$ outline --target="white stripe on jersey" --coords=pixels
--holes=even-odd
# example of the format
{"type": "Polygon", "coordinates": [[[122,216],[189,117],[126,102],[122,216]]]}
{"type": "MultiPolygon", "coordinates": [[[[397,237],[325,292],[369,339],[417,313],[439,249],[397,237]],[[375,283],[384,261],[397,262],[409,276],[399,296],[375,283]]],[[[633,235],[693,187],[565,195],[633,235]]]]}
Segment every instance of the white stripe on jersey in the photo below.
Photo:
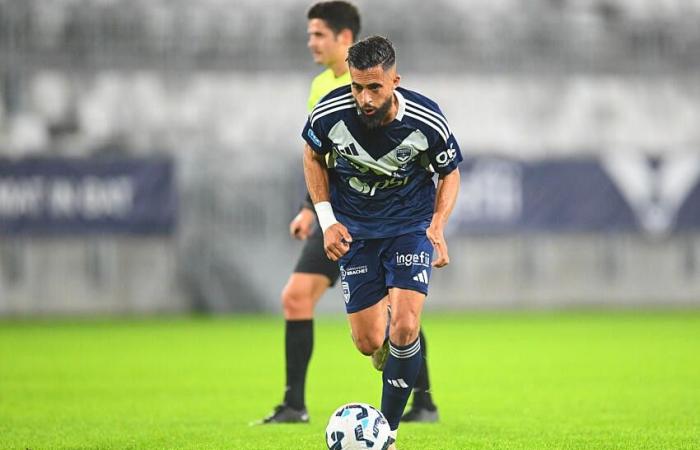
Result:
{"type": "Polygon", "coordinates": [[[313,126],[318,119],[334,112],[339,111],[345,109],[354,109],[355,107],[354,103],[350,103],[352,104],[345,104],[326,111],[322,112],[316,116],[311,120],[311,126],[313,126]]]}
{"type": "Polygon", "coordinates": [[[412,106],[416,108],[437,118],[443,124],[447,131],[448,135],[452,133],[445,117],[440,114],[425,107],[419,104],[409,100],[406,100],[407,104],[412,106]]]}
{"type": "Polygon", "coordinates": [[[447,143],[448,137],[441,128],[437,126],[432,122],[428,120],[421,116],[412,113],[410,109],[407,108],[405,114],[406,116],[414,118],[424,123],[434,129],[442,138],[447,143]]]}
{"type": "MultiPolygon", "coordinates": [[[[448,128],[446,128],[443,124],[433,117],[428,115],[423,112],[418,110],[411,106],[407,106],[407,111],[415,115],[420,116],[425,120],[423,122],[428,121],[440,128],[442,132],[441,135],[445,136],[449,136],[450,132],[448,128]]],[[[447,142],[447,137],[443,139],[447,142]]]]}
{"type": "Polygon", "coordinates": [[[322,106],[318,106],[312,111],[310,115],[310,119],[312,120],[320,113],[334,107],[339,106],[343,104],[349,104],[355,101],[352,99],[339,99],[335,101],[322,106]]]}
{"type": "Polygon", "coordinates": [[[352,95],[352,93],[351,92],[340,96],[331,98],[317,103],[314,109],[318,108],[331,102],[332,102],[348,97],[352,95]]]}

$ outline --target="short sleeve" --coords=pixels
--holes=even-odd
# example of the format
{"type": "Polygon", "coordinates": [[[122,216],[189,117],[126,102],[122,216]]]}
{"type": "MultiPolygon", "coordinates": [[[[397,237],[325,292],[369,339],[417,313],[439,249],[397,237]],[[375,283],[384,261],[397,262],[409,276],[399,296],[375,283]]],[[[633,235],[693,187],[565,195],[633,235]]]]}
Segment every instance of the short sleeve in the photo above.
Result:
{"type": "Polygon", "coordinates": [[[450,133],[447,140],[438,139],[436,143],[429,149],[428,154],[431,164],[436,173],[445,175],[456,169],[460,162],[463,160],[460,148],[453,134],[450,133]]]}
{"type": "Polygon", "coordinates": [[[332,147],[331,143],[321,128],[319,121],[316,121],[312,126],[311,116],[309,116],[302,132],[302,138],[306,141],[313,151],[319,154],[325,154],[331,151],[332,147]]]}

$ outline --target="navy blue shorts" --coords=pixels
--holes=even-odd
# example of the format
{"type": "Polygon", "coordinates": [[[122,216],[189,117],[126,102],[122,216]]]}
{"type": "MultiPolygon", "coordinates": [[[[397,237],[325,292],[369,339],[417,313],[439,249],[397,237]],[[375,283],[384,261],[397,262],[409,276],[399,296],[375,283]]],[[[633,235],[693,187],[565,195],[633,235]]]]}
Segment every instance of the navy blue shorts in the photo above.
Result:
{"type": "Polygon", "coordinates": [[[348,314],[360,311],[374,305],[388,294],[388,289],[393,287],[417,291],[427,295],[430,276],[433,247],[423,231],[387,238],[352,241],[349,251],[339,261],[342,288],[348,314]]]}

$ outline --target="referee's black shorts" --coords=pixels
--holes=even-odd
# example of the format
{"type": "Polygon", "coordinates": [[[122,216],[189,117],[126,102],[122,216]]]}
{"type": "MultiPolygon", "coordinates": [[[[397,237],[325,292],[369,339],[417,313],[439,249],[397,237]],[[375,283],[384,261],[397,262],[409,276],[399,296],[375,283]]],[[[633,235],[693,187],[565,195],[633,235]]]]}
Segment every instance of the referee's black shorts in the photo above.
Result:
{"type": "Polygon", "coordinates": [[[323,233],[318,225],[311,235],[306,240],[301,254],[294,269],[294,273],[308,273],[325,275],[329,280],[331,287],[335,284],[339,276],[339,268],[338,263],[330,260],[326,255],[324,249],[323,233]]]}

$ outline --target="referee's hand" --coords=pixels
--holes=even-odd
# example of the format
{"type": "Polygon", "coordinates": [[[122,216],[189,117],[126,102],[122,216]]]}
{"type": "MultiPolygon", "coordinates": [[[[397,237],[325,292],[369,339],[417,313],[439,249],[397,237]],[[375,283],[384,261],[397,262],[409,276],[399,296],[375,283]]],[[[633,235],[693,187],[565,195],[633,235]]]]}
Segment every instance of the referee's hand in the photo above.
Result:
{"type": "Polygon", "coordinates": [[[352,238],[346,227],[338,222],[327,228],[324,234],[324,249],[328,258],[333,261],[338,261],[342,256],[348,252],[352,238]]]}
{"type": "Polygon", "coordinates": [[[301,210],[290,223],[289,228],[290,234],[294,239],[305,240],[310,236],[315,219],[315,213],[311,210],[307,208],[302,208],[301,210]]]}

